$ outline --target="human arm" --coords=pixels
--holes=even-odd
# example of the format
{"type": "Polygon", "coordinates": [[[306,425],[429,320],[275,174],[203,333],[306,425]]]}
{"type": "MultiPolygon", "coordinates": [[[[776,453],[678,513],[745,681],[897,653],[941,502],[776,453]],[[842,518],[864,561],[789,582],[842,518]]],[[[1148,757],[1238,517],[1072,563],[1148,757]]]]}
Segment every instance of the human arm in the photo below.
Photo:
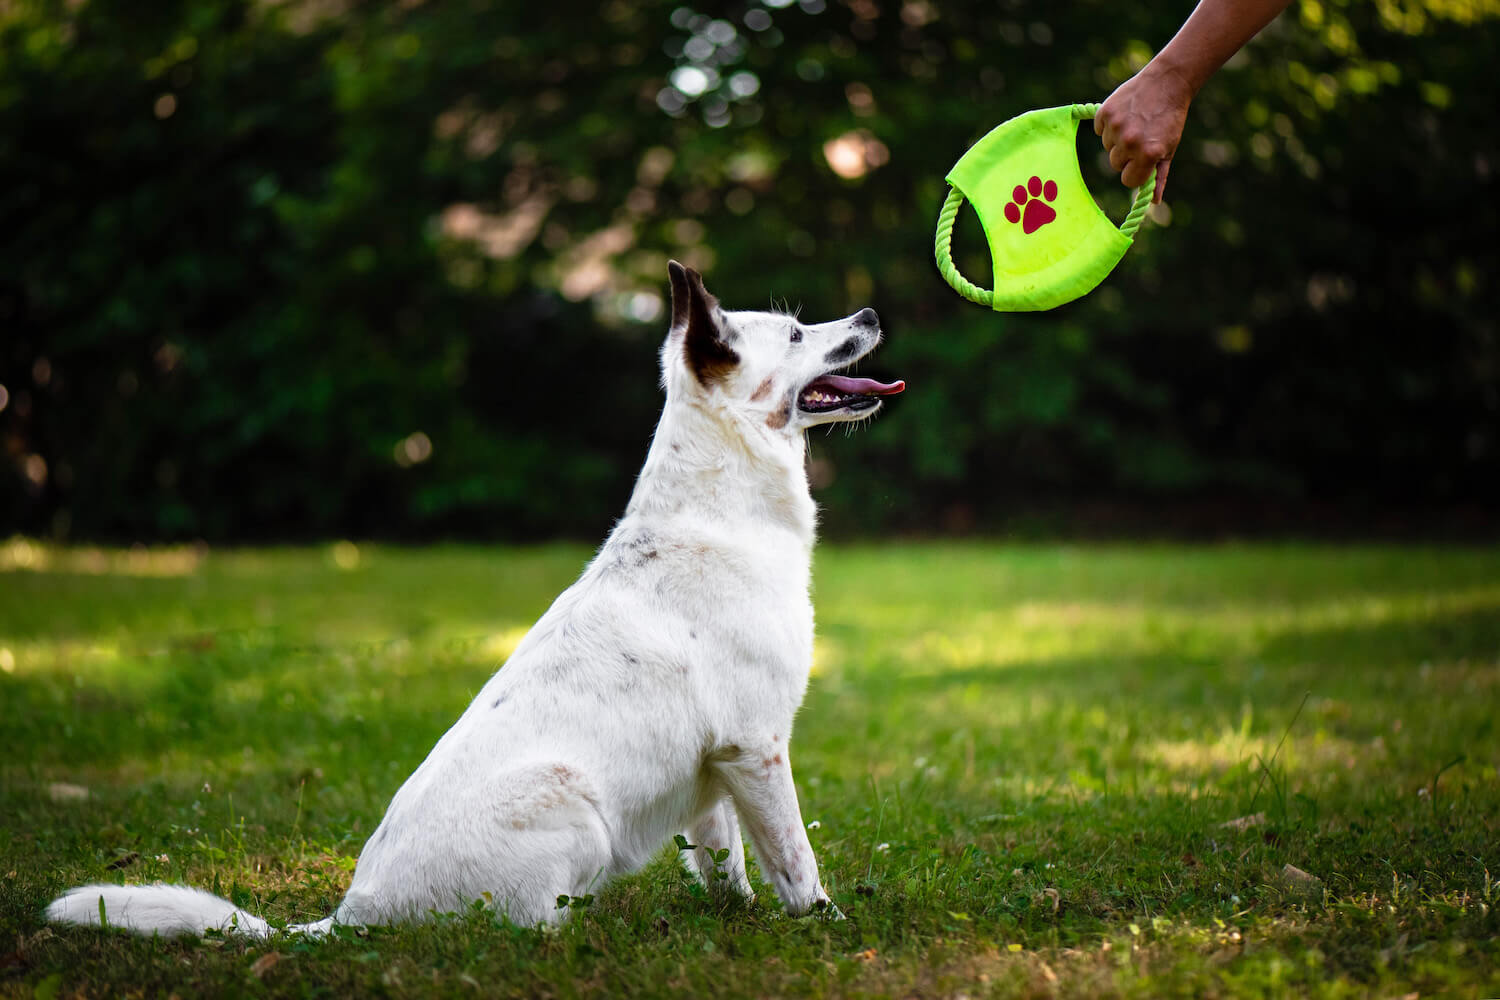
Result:
{"type": "Polygon", "coordinates": [[[1108,153],[1112,169],[1120,170],[1122,183],[1132,188],[1143,184],[1153,168],[1157,168],[1153,202],[1161,202],[1171,162],[1182,134],[1189,105],[1203,85],[1239,49],[1289,5],[1290,0],[1201,0],[1181,30],[1143,69],[1116,89],[1101,107],[1095,118],[1095,129],[1108,153]]]}

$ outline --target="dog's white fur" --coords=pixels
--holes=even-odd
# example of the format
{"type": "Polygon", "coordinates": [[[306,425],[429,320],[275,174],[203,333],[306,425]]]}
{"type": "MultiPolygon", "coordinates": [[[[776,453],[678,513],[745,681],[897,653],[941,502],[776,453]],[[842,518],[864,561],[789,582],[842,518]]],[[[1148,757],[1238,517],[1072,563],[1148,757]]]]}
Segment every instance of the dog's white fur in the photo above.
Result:
{"type": "MultiPolygon", "coordinates": [[[[320,934],[333,923],[367,925],[419,920],[487,897],[517,924],[556,923],[566,914],[557,898],[589,894],[617,875],[636,870],[679,831],[698,846],[689,865],[710,887],[751,897],[740,830],[742,822],[770,883],[791,915],[831,910],[800,813],[788,755],[793,722],[808,680],[814,633],[809,581],[816,515],[804,471],[804,430],[817,423],[864,418],[874,407],[810,414],[797,407],[798,393],[818,376],[871,351],[881,336],[872,310],[822,325],[805,325],[782,313],[722,311],[694,271],[672,263],[673,322],[660,356],[667,403],[627,510],[581,578],[554,603],[398,792],[360,856],[349,891],[331,918],[292,929],[320,934]],[[709,852],[726,848],[729,859],[717,870],[709,852]]],[[[49,920],[77,924],[108,924],[147,934],[198,934],[211,928],[259,936],[272,933],[266,922],[206,892],[181,886],[90,885],[68,891],[47,907],[49,920]]]]}

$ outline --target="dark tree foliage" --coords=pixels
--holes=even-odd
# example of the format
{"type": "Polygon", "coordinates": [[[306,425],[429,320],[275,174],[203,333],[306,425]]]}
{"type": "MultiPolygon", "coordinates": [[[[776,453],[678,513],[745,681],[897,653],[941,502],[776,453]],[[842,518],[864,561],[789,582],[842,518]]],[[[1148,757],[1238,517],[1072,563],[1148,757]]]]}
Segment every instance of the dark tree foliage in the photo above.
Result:
{"type": "MultiPolygon", "coordinates": [[[[1190,5],[774,1],[704,9],[646,3],[565,5],[466,0],[374,4],[254,0],[8,0],[0,13],[0,530],[116,539],[596,535],[620,509],[654,425],[666,260],[696,264],[730,308],[786,303],[819,320],[874,305],[890,337],[868,372],[907,378],[911,388],[870,429],[813,445],[814,472],[836,528],[940,530],[1104,503],[1147,509],[1492,510],[1500,498],[1500,341],[1496,318],[1499,10],[1491,0],[1302,0],[1221,72],[1197,100],[1161,211],[1116,273],[1092,296],[1044,315],[998,315],[960,300],[936,276],[930,245],[945,172],[969,144],[1001,120],[1033,107],[1101,99],[1176,30],[1190,5]]],[[[1078,147],[1100,203],[1118,219],[1128,203],[1086,127],[1078,147]]],[[[984,284],[989,264],[974,216],[964,214],[955,247],[963,271],[984,284]]]]}

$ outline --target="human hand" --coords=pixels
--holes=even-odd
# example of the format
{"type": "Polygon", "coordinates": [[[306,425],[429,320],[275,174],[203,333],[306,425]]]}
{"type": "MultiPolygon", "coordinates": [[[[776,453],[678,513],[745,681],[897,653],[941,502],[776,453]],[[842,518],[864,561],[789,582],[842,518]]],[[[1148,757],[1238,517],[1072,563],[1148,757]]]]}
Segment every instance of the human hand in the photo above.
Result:
{"type": "Polygon", "coordinates": [[[1187,110],[1196,91],[1183,76],[1169,69],[1157,68],[1153,62],[1117,88],[1103,104],[1094,119],[1094,130],[1101,138],[1112,169],[1121,171],[1121,182],[1128,187],[1138,187],[1146,181],[1154,166],[1156,173],[1152,203],[1159,203],[1162,199],[1171,162],[1185,126],[1187,110]]]}

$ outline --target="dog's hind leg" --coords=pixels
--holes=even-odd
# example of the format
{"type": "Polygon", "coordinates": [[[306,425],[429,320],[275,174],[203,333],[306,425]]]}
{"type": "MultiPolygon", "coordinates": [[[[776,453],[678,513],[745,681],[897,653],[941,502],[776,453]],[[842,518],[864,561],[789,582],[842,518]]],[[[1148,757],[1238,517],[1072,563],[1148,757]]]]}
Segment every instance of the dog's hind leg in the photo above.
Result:
{"type": "Polygon", "coordinates": [[[602,825],[585,821],[565,830],[536,831],[526,834],[514,850],[508,851],[507,866],[519,868],[518,876],[511,879],[508,887],[495,893],[494,905],[514,923],[523,926],[557,926],[569,917],[576,901],[580,901],[596,892],[605,882],[610,861],[608,836],[602,825]]]}
{"type": "Polygon", "coordinates": [[[790,915],[800,916],[816,909],[840,919],[842,915],[831,903],[819,879],[818,866],[804,827],[784,744],[765,748],[739,747],[734,754],[718,762],[719,770],[753,843],[762,869],[790,915]]]}
{"type": "Polygon", "coordinates": [[[336,923],[372,925],[424,919],[432,913],[459,912],[482,898],[517,925],[556,924],[566,918],[572,906],[558,904],[559,897],[582,898],[595,892],[612,870],[611,832],[598,806],[594,785],[578,768],[559,762],[525,763],[467,784],[451,776],[402,791],[361,856],[350,887],[336,914],[336,923]]]}
{"type": "Polygon", "coordinates": [[[685,861],[690,870],[713,894],[732,893],[750,901],[755,897],[747,875],[743,842],[734,805],[726,794],[686,832],[687,840],[697,847],[685,861]],[[726,848],[728,853],[723,862],[716,861],[715,856],[726,848]]]}
{"type": "Polygon", "coordinates": [[[603,885],[612,863],[610,831],[595,803],[593,784],[571,767],[560,764],[540,765],[525,777],[526,792],[512,795],[499,815],[504,829],[494,858],[496,881],[509,884],[496,901],[513,923],[556,925],[572,912],[571,900],[587,897],[603,885]],[[559,905],[559,897],[571,897],[567,906],[559,905]]]}

